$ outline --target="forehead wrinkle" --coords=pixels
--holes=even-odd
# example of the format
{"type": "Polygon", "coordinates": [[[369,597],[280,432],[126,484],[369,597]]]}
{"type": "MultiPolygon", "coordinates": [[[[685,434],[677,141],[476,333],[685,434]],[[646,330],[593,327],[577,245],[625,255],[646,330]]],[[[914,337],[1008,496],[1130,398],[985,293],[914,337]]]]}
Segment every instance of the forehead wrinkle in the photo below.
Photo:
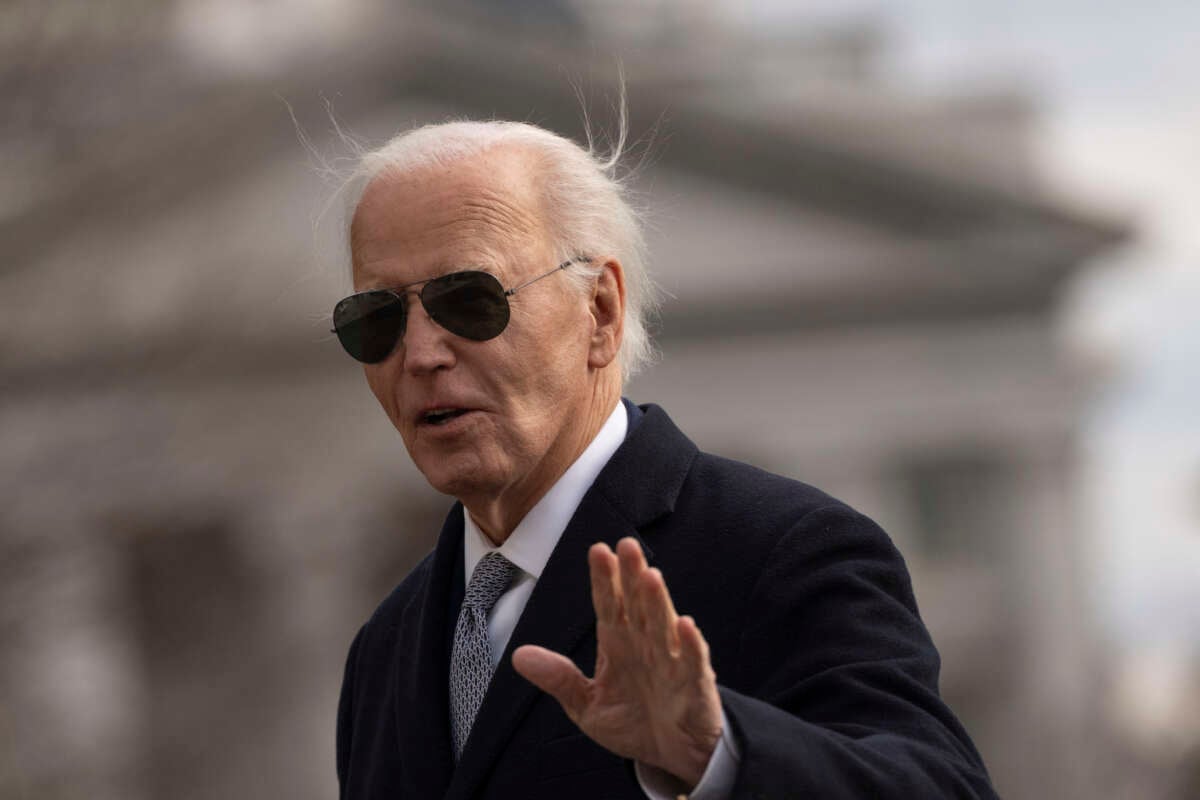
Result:
{"type": "Polygon", "coordinates": [[[527,209],[528,203],[521,202],[522,198],[511,201],[511,193],[498,192],[484,189],[477,198],[464,198],[460,208],[464,221],[495,229],[509,235],[520,234],[531,234],[539,228],[537,217],[527,209]]]}
{"type": "Polygon", "coordinates": [[[450,213],[423,228],[418,235],[420,241],[433,241],[445,257],[429,267],[440,269],[453,269],[491,265],[501,271],[522,261],[530,245],[538,241],[542,226],[537,212],[530,210],[523,197],[507,191],[483,188],[461,198],[450,213]]]}
{"type": "MultiPolygon", "coordinates": [[[[415,173],[396,176],[380,176],[382,181],[364,191],[364,202],[372,191],[386,193],[394,185],[390,179],[398,178],[402,184],[426,188],[432,196],[440,195],[447,205],[419,230],[408,232],[413,244],[434,242],[439,249],[464,251],[459,254],[446,254],[449,260],[476,253],[496,256],[498,266],[513,259],[514,250],[541,241],[546,230],[539,170],[536,162],[518,148],[497,148],[444,169],[419,170],[415,173]]],[[[386,240],[390,227],[387,211],[381,219],[378,208],[372,209],[369,222],[361,213],[362,204],[351,219],[349,239],[353,266],[357,268],[374,262],[368,245],[381,234],[386,240]]]]}

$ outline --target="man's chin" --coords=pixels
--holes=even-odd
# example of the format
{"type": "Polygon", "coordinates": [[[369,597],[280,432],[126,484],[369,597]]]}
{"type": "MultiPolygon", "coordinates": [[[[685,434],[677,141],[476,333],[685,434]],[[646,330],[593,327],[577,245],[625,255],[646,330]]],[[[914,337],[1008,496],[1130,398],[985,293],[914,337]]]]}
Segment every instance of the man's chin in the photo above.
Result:
{"type": "Polygon", "coordinates": [[[461,500],[486,495],[501,483],[491,471],[473,459],[451,456],[442,458],[432,458],[428,464],[418,462],[418,467],[432,488],[439,492],[461,500]]]}

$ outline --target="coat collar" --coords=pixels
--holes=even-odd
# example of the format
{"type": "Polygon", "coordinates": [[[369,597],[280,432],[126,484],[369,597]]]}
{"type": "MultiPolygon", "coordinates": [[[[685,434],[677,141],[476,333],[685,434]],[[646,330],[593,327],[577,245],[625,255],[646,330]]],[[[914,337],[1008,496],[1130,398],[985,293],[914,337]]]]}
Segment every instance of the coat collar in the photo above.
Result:
{"type": "MultiPolygon", "coordinates": [[[[584,497],[563,534],[529,600],[497,668],[445,796],[449,800],[472,798],[541,692],[517,674],[510,663],[513,649],[524,644],[535,644],[569,655],[594,630],[595,618],[591,602],[587,550],[600,540],[614,547],[623,536],[637,536],[652,561],[651,542],[639,536],[639,529],[672,510],[697,448],[656,405],[642,406],[643,414],[584,497]]],[[[445,719],[448,661],[443,629],[429,638],[422,630],[422,648],[438,636],[438,659],[419,659],[426,664],[436,661],[441,673],[440,679],[425,678],[429,688],[441,691],[435,697],[445,719]]],[[[443,718],[436,729],[448,743],[448,724],[443,718]]],[[[448,579],[441,595],[432,594],[435,605],[448,595],[448,579]]],[[[430,607],[422,626],[435,627],[430,607]]],[[[445,610],[436,622],[447,625],[445,610]]],[[[442,539],[438,549],[453,549],[442,539]]],[[[593,665],[581,666],[590,673],[593,665]]]]}

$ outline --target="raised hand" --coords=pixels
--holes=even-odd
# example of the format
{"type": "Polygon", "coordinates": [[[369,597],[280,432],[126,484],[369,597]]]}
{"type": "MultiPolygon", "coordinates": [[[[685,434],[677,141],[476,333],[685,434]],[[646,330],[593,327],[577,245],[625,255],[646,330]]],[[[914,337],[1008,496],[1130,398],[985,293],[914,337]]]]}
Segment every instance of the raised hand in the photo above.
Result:
{"type": "Polygon", "coordinates": [[[518,673],[558,700],[569,717],[587,736],[614,753],[666,770],[692,788],[698,783],[721,735],[721,706],[706,642],[691,616],[677,616],[660,570],[648,567],[638,542],[629,536],[618,543],[616,553],[600,542],[589,549],[592,596],[597,618],[597,655],[594,678],[588,679],[566,656],[530,644],[515,649],[512,662],[518,673]]]}

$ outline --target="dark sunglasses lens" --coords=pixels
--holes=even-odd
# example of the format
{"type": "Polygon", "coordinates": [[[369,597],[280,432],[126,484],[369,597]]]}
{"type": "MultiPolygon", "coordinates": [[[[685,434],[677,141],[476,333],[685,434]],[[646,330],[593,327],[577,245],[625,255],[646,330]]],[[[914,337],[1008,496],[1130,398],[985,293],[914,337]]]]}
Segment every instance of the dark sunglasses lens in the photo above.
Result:
{"type": "Polygon", "coordinates": [[[333,323],[341,344],[352,357],[364,363],[376,363],[385,359],[395,347],[404,330],[406,318],[405,300],[388,291],[371,291],[350,296],[340,301],[334,308],[333,323]]]}
{"type": "Polygon", "coordinates": [[[476,271],[466,271],[443,276],[426,284],[421,293],[422,304],[431,318],[448,331],[471,340],[484,341],[499,335],[508,324],[510,311],[503,287],[492,274],[476,271]]]}

